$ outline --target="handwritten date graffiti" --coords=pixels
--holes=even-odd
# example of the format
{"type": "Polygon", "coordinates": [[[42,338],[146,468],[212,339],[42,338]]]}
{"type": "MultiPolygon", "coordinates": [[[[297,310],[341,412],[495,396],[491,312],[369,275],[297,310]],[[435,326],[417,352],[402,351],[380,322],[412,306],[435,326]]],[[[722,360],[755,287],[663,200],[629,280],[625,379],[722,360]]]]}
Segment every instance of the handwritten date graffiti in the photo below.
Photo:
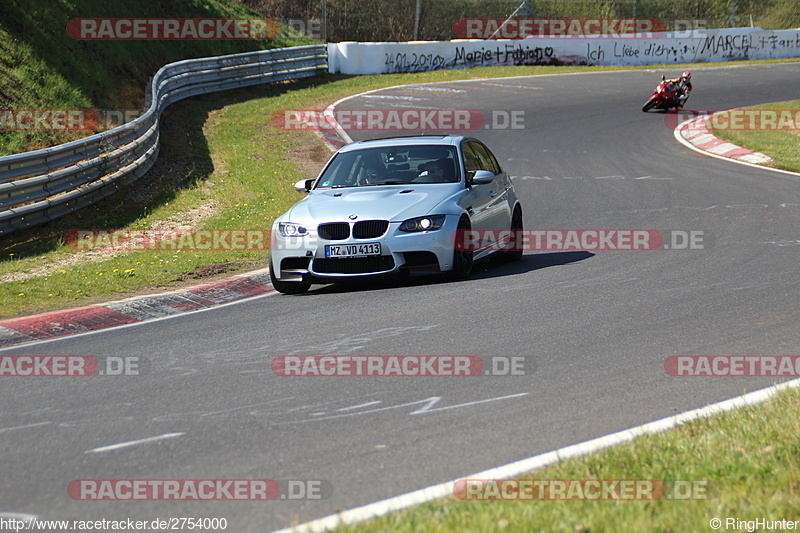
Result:
{"type": "Polygon", "coordinates": [[[387,72],[394,73],[402,73],[426,71],[441,69],[445,67],[446,60],[442,56],[435,54],[399,53],[385,53],[385,64],[388,68],[387,72]]]}

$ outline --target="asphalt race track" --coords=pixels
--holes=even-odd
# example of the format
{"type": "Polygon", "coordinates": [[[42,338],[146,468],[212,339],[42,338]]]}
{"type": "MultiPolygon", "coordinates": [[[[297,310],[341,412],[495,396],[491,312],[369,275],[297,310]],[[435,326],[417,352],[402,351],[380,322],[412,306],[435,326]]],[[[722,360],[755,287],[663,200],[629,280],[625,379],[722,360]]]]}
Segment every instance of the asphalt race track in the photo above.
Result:
{"type": "MultiPolygon", "coordinates": [[[[800,178],[705,157],[677,143],[665,114],[640,112],[663,71],[625,72],[509,79],[391,89],[344,102],[345,109],[410,107],[524,111],[524,129],[485,129],[473,133],[491,147],[514,179],[525,210],[526,229],[640,229],[705,231],[711,248],[698,250],[571,252],[528,252],[520,264],[483,263],[469,280],[455,283],[429,278],[351,286],[318,286],[302,297],[273,294],[222,308],[134,326],[0,351],[4,354],[44,354],[143,357],[150,363],[146,375],[120,377],[5,379],[0,429],[3,450],[3,511],[56,519],[227,517],[229,532],[263,532],[400,494],[651,421],[768,386],[771,378],[679,378],[666,375],[662,362],[671,355],[795,355],[800,353],[798,286],[800,247],[774,244],[800,240],[800,178]],[[247,479],[324,480],[333,492],[323,500],[252,502],[84,502],[71,500],[64,487],[75,479],[247,479]],[[270,370],[270,360],[279,355],[521,355],[536,364],[529,375],[457,378],[278,377],[270,370]],[[184,434],[101,453],[86,453],[98,447],[176,433],[184,434]]],[[[696,69],[687,109],[721,109],[798,98],[799,64],[696,69]]],[[[353,131],[353,139],[367,138],[367,132],[353,131]]]]}

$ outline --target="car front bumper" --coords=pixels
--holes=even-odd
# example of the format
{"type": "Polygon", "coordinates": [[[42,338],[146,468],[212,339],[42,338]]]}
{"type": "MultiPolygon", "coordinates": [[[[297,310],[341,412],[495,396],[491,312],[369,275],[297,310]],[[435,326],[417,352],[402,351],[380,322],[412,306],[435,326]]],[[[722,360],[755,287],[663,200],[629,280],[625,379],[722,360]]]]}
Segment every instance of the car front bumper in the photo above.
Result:
{"type": "Polygon", "coordinates": [[[438,230],[414,232],[399,231],[401,222],[390,222],[387,231],[378,238],[357,239],[352,237],[352,222],[350,235],[347,239],[327,240],[320,237],[317,227],[308,227],[308,234],[301,237],[284,237],[277,231],[277,224],[272,228],[271,265],[274,270],[276,278],[282,281],[298,281],[310,277],[321,280],[334,281],[352,278],[391,275],[406,271],[444,272],[452,269],[455,230],[459,217],[450,215],[445,217],[445,222],[438,230]],[[326,258],[326,245],[357,245],[378,242],[381,246],[381,255],[346,258],[326,258]]]}

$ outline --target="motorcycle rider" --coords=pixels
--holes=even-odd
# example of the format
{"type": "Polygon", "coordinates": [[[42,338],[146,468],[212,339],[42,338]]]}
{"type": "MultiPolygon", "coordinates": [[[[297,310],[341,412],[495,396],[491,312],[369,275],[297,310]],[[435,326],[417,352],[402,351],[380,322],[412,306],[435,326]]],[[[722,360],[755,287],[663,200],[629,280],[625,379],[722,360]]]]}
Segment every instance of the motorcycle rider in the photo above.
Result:
{"type": "MultiPolygon", "coordinates": [[[[680,77],[674,79],[666,80],[675,84],[678,88],[678,92],[677,96],[678,102],[677,109],[682,109],[692,90],[691,75],[691,71],[684,71],[680,77]]],[[[664,80],[663,75],[661,80],[664,80]]]]}

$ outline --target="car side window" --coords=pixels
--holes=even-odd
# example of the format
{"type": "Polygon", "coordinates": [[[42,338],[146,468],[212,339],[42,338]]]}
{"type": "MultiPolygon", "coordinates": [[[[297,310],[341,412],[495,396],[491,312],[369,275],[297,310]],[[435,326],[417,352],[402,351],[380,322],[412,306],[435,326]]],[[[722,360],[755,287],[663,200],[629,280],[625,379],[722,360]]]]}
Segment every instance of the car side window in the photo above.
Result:
{"type": "Polygon", "coordinates": [[[462,146],[462,150],[464,161],[464,167],[467,172],[474,171],[482,169],[480,160],[471,147],[472,143],[464,143],[462,146]]]}
{"type": "Polygon", "coordinates": [[[480,170],[486,170],[491,172],[496,175],[500,173],[500,168],[495,158],[488,150],[485,146],[477,142],[468,143],[479,160],[480,170]]]}
{"type": "Polygon", "coordinates": [[[486,154],[495,174],[498,174],[502,172],[502,168],[494,155],[489,148],[482,144],[480,146],[482,147],[486,154]]]}

